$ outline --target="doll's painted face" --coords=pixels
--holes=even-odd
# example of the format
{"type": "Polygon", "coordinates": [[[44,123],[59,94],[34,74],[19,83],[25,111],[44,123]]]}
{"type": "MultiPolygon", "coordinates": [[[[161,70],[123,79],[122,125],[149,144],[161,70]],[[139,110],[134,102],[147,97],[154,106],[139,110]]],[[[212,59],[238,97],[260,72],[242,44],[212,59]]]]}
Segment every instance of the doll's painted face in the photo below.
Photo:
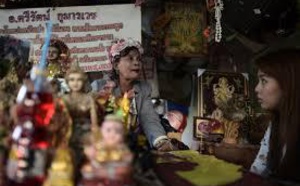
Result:
{"type": "Polygon", "coordinates": [[[48,50],[48,53],[47,60],[51,61],[56,60],[59,58],[59,51],[56,47],[50,46],[48,50]]]}
{"type": "Polygon", "coordinates": [[[113,120],[103,121],[101,128],[101,132],[102,138],[105,144],[112,147],[117,145],[121,143],[123,143],[124,139],[124,131],[122,123],[113,120]]]}
{"type": "Polygon", "coordinates": [[[81,73],[72,73],[68,75],[68,85],[72,92],[78,92],[82,91],[84,85],[84,81],[83,76],[81,73]]]}
{"type": "Polygon", "coordinates": [[[258,72],[258,77],[259,81],[255,89],[256,94],[257,92],[258,101],[260,102],[261,106],[263,109],[272,110],[278,109],[279,105],[282,95],[282,91],[276,79],[272,77],[261,71],[258,72]]]}
{"type": "Polygon", "coordinates": [[[120,78],[123,78],[127,80],[137,80],[139,77],[141,70],[141,57],[139,52],[137,51],[139,50],[132,50],[125,56],[121,57],[116,67],[116,69],[119,73],[120,78]]]}

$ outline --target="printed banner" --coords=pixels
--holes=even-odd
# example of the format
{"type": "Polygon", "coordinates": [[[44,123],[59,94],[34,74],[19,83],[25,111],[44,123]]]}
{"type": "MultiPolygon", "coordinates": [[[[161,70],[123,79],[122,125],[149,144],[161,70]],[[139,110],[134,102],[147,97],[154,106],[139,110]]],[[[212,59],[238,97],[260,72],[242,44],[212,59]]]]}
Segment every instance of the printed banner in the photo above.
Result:
{"type": "Polygon", "coordinates": [[[47,21],[51,20],[53,24],[52,38],[61,40],[67,45],[70,50],[72,62],[78,62],[81,67],[87,72],[92,71],[101,71],[110,70],[111,66],[108,60],[107,51],[108,47],[111,45],[111,41],[117,38],[124,38],[129,37],[141,41],[141,10],[133,4],[128,4],[124,5],[114,5],[92,6],[70,7],[48,8],[0,10],[0,35],[12,35],[20,38],[29,40],[33,47],[32,57],[39,57],[41,54],[41,45],[43,44],[47,21]]]}

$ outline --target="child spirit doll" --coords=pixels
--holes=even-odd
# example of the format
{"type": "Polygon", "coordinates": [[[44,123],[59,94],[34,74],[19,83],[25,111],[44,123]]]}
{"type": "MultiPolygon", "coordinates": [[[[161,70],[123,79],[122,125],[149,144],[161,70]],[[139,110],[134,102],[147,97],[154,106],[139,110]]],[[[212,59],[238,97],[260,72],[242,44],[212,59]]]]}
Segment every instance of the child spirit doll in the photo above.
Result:
{"type": "Polygon", "coordinates": [[[131,153],[124,140],[125,136],[125,132],[123,123],[121,118],[117,116],[113,115],[108,115],[104,120],[101,127],[100,132],[101,139],[94,136],[87,136],[85,141],[84,152],[87,158],[87,162],[83,166],[81,170],[83,179],[82,179],[81,183],[83,186],[90,185],[96,185],[100,183],[103,185],[108,186],[112,185],[115,186],[120,186],[133,184],[131,178],[132,172],[132,166],[133,154],[131,153]]]}
{"type": "Polygon", "coordinates": [[[63,78],[66,72],[69,68],[70,64],[69,57],[70,54],[69,49],[65,43],[59,40],[55,39],[51,39],[48,52],[47,59],[47,63],[48,77],[55,78],[63,78]]]}
{"type": "MultiPolygon", "coordinates": [[[[54,80],[59,82],[59,85],[60,93],[64,93],[68,91],[69,91],[68,87],[65,82],[64,77],[71,64],[71,61],[69,57],[70,56],[70,52],[68,47],[63,41],[56,39],[51,39],[50,42],[46,60],[47,78],[50,80],[54,80]]],[[[40,47],[43,48],[44,44],[40,47]]]]}

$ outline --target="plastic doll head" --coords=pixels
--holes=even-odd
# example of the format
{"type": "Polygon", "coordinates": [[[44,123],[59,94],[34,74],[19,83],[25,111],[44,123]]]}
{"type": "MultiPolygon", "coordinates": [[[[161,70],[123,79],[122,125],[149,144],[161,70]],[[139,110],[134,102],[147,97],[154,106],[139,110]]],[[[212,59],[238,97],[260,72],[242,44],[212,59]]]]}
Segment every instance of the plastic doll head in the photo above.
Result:
{"type": "Polygon", "coordinates": [[[47,60],[51,61],[58,60],[60,56],[60,52],[59,48],[53,46],[49,46],[47,58],[47,60]]]}
{"type": "Polygon", "coordinates": [[[87,76],[83,70],[78,66],[77,66],[69,69],[65,77],[67,83],[71,91],[77,92],[84,91],[86,82],[87,82],[87,76]]]}
{"type": "Polygon", "coordinates": [[[101,129],[101,135],[102,139],[105,144],[105,145],[113,147],[124,142],[124,132],[125,134],[124,127],[122,121],[122,119],[114,115],[109,115],[107,116],[106,116],[103,122],[100,131],[101,129]]]}
{"type": "MultiPolygon", "coordinates": [[[[47,59],[47,60],[52,61],[64,60],[69,57],[70,54],[68,46],[62,41],[57,39],[51,39],[48,52],[47,59]]],[[[41,49],[43,46],[42,44],[41,49]]]]}

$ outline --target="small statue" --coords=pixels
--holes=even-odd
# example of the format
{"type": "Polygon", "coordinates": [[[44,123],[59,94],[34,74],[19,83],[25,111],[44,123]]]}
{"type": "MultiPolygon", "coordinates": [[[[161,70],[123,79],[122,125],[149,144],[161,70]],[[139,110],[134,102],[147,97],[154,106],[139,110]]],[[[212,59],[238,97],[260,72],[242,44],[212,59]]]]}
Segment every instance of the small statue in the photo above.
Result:
{"type": "MultiPolygon", "coordinates": [[[[69,91],[68,87],[64,79],[64,77],[71,64],[70,56],[70,52],[68,47],[63,41],[56,39],[51,39],[49,44],[49,48],[47,54],[46,61],[47,79],[51,81],[53,80],[58,82],[59,89],[59,93],[63,94],[69,91]]],[[[36,64],[37,63],[38,63],[37,59],[34,59],[36,64]]],[[[41,49],[44,45],[44,43],[41,47],[41,49]]]]}
{"type": "Polygon", "coordinates": [[[60,40],[55,39],[51,39],[48,51],[47,58],[47,63],[48,77],[53,78],[63,78],[66,72],[69,68],[70,66],[70,62],[69,58],[70,54],[68,46],[62,41],[60,40]]]}
{"type": "Polygon", "coordinates": [[[87,82],[87,76],[82,69],[78,66],[72,66],[67,73],[65,78],[68,85],[70,89],[70,93],[65,95],[62,97],[65,103],[70,115],[72,119],[72,134],[70,138],[70,147],[74,150],[75,156],[74,158],[75,162],[75,170],[78,171],[76,174],[79,174],[79,170],[80,165],[84,158],[83,153],[83,136],[88,133],[98,130],[98,122],[97,111],[96,106],[94,100],[90,95],[85,92],[85,85],[87,82]]]}
{"type": "Polygon", "coordinates": [[[133,154],[131,153],[124,140],[125,136],[125,132],[123,123],[121,118],[117,116],[113,115],[108,115],[104,120],[101,127],[100,132],[101,139],[94,136],[86,136],[84,151],[87,158],[87,162],[82,166],[81,171],[83,178],[81,184],[84,186],[88,183],[93,183],[90,185],[96,185],[100,183],[106,186],[112,185],[117,186],[130,185],[132,182],[131,178],[132,174],[132,166],[133,154]]]}

